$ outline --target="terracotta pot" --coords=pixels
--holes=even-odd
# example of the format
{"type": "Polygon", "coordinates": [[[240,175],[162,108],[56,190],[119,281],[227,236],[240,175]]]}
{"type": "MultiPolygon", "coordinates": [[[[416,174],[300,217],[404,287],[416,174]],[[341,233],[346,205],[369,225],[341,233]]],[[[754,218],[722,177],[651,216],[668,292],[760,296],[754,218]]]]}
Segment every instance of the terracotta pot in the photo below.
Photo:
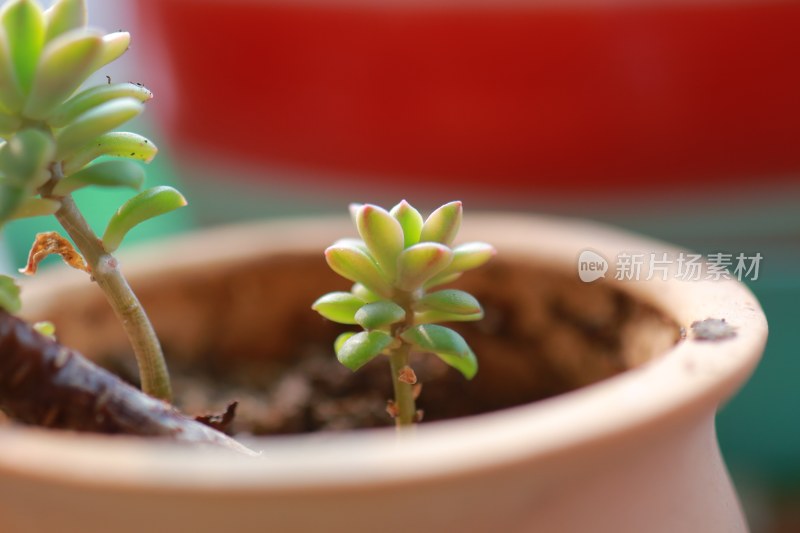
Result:
{"type": "MultiPolygon", "coordinates": [[[[254,179],[291,184],[298,178],[352,191],[379,176],[402,179],[402,187],[459,184],[460,190],[483,191],[513,200],[517,194],[626,194],[686,185],[696,191],[699,183],[747,184],[757,178],[789,183],[800,168],[796,140],[800,135],[800,74],[794,65],[800,48],[800,3],[753,0],[567,0],[376,1],[348,0],[133,0],[140,18],[134,49],[151,75],[143,81],[158,94],[152,109],[161,116],[182,163],[191,164],[193,180],[199,174],[227,180],[248,162],[254,179]]],[[[383,185],[391,189],[395,180],[385,179],[383,185]]]]}
{"type": "MultiPolygon", "coordinates": [[[[586,285],[576,278],[579,252],[588,247],[609,259],[624,251],[679,253],[671,246],[584,222],[544,218],[471,215],[460,238],[493,242],[500,252],[496,260],[560,277],[578,294],[592,295],[605,290],[660,314],[661,320],[627,333],[622,350],[630,370],[553,398],[490,413],[421,425],[413,435],[399,439],[391,429],[332,434],[254,439],[250,443],[264,453],[256,459],[137,438],[93,436],[15,427],[0,428],[0,513],[6,533],[32,532],[255,531],[447,531],[735,533],[748,530],[714,438],[714,413],[750,375],[762,352],[767,334],[766,320],[755,298],[738,281],[683,281],[670,274],[667,280],[615,281],[613,260],[606,278],[586,285]],[[708,318],[725,319],[734,336],[701,341],[689,325],[708,318]],[[678,326],[689,331],[685,339],[674,342],[678,326]]],[[[249,312],[273,314],[275,332],[284,324],[273,304],[303,288],[274,279],[273,299],[265,301],[247,275],[278,257],[304,258],[311,273],[325,267],[319,251],[336,238],[351,233],[349,221],[323,219],[309,222],[271,223],[214,230],[147,247],[122,260],[125,268],[147,304],[167,347],[194,346],[209,333],[207,320],[232,315],[223,328],[229,347],[254,332],[236,327],[249,312]],[[230,307],[212,316],[202,302],[221,279],[227,280],[230,307]]],[[[28,316],[54,318],[64,340],[93,356],[124,344],[114,323],[108,320],[100,297],[80,273],[54,271],[25,287],[28,316]]],[[[575,304],[584,311],[603,306],[589,296],[575,304]]],[[[492,354],[480,354],[483,371],[491,368],[492,354]]],[[[262,337],[270,337],[267,323],[257,326],[262,337]]],[[[571,360],[567,349],[558,360],[571,360]]],[[[499,291],[507,280],[495,279],[499,291]]],[[[523,301],[523,309],[539,304],[523,301]]]]}

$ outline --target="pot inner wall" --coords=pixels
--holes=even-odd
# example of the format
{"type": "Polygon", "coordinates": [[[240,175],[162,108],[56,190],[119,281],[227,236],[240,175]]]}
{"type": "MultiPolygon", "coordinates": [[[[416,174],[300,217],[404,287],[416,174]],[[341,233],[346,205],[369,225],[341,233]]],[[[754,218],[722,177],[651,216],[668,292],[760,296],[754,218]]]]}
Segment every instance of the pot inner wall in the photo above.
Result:
{"type": "MultiPolygon", "coordinates": [[[[222,411],[229,402],[239,401],[233,433],[278,434],[380,427],[392,424],[384,408],[392,393],[387,359],[379,357],[354,374],[337,362],[331,344],[338,334],[358,327],[333,324],[309,309],[316,297],[333,290],[349,290],[350,284],[330,271],[320,255],[294,253],[176,273],[157,278],[131,280],[160,334],[173,376],[177,404],[190,415],[222,411]]],[[[431,355],[415,355],[411,363],[423,385],[417,406],[424,410],[424,422],[479,414],[552,397],[606,379],[664,353],[680,339],[680,327],[664,313],[622,291],[609,282],[582,283],[576,277],[505,254],[480,269],[467,273],[451,287],[469,291],[483,304],[486,316],[482,321],[452,325],[466,338],[479,360],[479,373],[471,382],[431,355]]],[[[135,364],[120,328],[100,293],[89,292],[55,305],[48,318],[54,321],[63,341],[134,382],[135,364]]]]}

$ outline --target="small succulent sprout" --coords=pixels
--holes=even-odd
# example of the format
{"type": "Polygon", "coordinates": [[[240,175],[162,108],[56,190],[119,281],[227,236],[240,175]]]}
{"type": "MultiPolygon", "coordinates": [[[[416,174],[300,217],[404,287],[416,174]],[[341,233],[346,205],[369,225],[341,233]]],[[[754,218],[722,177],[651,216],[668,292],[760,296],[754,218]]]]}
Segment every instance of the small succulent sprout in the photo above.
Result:
{"type": "Polygon", "coordinates": [[[365,330],[358,333],[342,333],[333,344],[340,362],[354,371],[381,354],[388,355],[391,365],[395,394],[391,410],[399,427],[418,421],[415,401],[420,389],[415,375],[408,363],[410,351],[432,353],[471,380],[477,372],[477,359],[465,340],[457,332],[436,323],[473,321],[483,318],[483,310],[475,297],[461,290],[447,289],[428,292],[429,288],[454,281],[464,273],[485,263],[496,253],[491,245],[475,242],[450,248],[462,222],[462,202],[451,202],[437,209],[426,219],[404,199],[389,211],[370,204],[351,204],[350,213],[361,239],[341,239],[327,249],[325,255],[329,266],[340,275],[355,282],[349,293],[333,292],[320,298],[311,306],[326,318],[340,323],[360,325],[365,330]]]}
{"type": "Polygon", "coordinates": [[[0,275],[0,308],[10,313],[17,313],[21,309],[20,288],[16,283],[14,279],[8,276],[0,275]]]}
{"type": "Polygon", "coordinates": [[[160,186],[143,191],[123,204],[111,218],[102,239],[105,250],[111,252],[118,248],[126,234],[136,226],[147,220],[170,212],[187,205],[186,199],[174,188],[166,186],[160,186]]]}

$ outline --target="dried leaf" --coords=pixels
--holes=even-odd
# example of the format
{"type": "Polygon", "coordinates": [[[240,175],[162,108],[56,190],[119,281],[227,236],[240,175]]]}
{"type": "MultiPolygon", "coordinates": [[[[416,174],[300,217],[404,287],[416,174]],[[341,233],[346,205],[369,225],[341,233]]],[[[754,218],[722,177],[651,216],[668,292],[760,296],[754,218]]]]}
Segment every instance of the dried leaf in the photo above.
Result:
{"type": "Polygon", "coordinates": [[[226,408],[224,412],[220,413],[212,413],[204,415],[195,416],[196,421],[201,423],[223,433],[230,434],[229,430],[236,414],[236,409],[238,405],[238,401],[232,401],[226,408]]]}
{"type": "Polygon", "coordinates": [[[406,384],[415,385],[418,380],[416,374],[410,366],[406,365],[399,372],[397,377],[399,381],[406,384]]]}
{"type": "Polygon", "coordinates": [[[76,269],[89,273],[91,272],[84,259],[68,240],[63,237],[56,232],[46,232],[37,234],[29,255],[27,264],[25,268],[18,270],[23,274],[32,276],[37,272],[38,266],[43,259],[50,255],[56,254],[60,255],[66,264],[76,269]]]}

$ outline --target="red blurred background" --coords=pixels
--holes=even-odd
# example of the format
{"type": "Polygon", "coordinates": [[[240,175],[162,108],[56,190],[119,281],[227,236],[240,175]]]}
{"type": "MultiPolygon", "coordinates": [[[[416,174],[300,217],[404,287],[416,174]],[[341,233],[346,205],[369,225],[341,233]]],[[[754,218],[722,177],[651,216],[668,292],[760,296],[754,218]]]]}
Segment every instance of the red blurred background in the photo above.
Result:
{"type": "Polygon", "coordinates": [[[458,182],[462,190],[484,190],[511,196],[520,193],[546,194],[577,190],[589,195],[668,187],[695,189],[714,184],[736,185],[765,180],[772,183],[796,183],[800,165],[800,1],[637,1],[441,2],[283,1],[137,0],[142,25],[135,45],[147,47],[148,57],[162,57],[173,70],[171,77],[148,80],[158,95],[171,94],[171,106],[161,106],[172,147],[186,153],[211,152],[249,166],[298,170],[321,182],[375,183],[375,177],[403,178],[404,187],[458,182]]]}

